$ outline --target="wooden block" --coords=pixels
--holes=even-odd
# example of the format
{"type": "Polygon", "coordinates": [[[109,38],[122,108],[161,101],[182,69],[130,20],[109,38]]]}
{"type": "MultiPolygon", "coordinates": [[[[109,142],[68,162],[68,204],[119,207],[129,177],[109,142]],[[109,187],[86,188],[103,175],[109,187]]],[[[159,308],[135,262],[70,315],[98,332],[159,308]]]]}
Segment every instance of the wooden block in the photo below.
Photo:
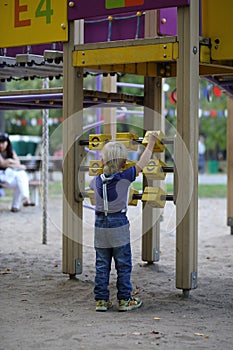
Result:
{"type": "Polygon", "coordinates": [[[164,208],[166,201],[165,199],[161,198],[161,196],[166,196],[166,194],[161,188],[157,187],[145,187],[144,192],[142,196],[142,202],[146,202],[151,206],[155,208],[164,208]]]}
{"type": "MultiPolygon", "coordinates": [[[[96,176],[103,173],[103,168],[102,161],[100,160],[93,160],[89,162],[89,175],[92,176],[96,176]]],[[[125,166],[120,170],[123,171],[135,165],[136,163],[137,162],[127,160],[125,166]]]]}
{"type": "Polygon", "coordinates": [[[120,141],[123,145],[124,144],[127,149],[134,150],[136,151],[138,148],[138,144],[133,140],[138,140],[138,135],[135,134],[130,132],[125,132],[121,133],[116,133],[116,141],[120,141]]]}
{"type": "Polygon", "coordinates": [[[101,150],[107,141],[111,140],[112,138],[113,137],[109,134],[90,134],[89,137],[89,149],[96,150],[101,150]]]}
{"type": "Polygon", "coordinates": [[[96,203],[95,202],[94,191],[93,190],[89,190],[87,191],[88,195],[88,196],[92,205],[95,206],[96,203]]]}
{"type": "MultiPolygon", "coordinates": [[[[165,146],[162,142],[162,139],[166,138],[162,131],[156,131],[158,134],[158,139],[155,144],[153,151],[153,152],[158,153],[160,153],[164,151],[165,150],[165,146]]],[[[152,131],[147,131],[143,139],[142,144],[146,147],[148,143],[148,139],[150,134],[152,131]]]]}
{"type": "Polygon", "coordinates": [[[167,167],[166,163],[163,162],[159,159],[151,159],[148,163],[143,169],[143,175],[147,177],[147,179],[158,180],[164,180],[166,176],[166,175],[165,171],[164,173],[162,167],[167,167]]]}
{"type": "Polygon", "coordinates": [[[92,176],[96,176],[103,173],[103,165],[101,160],[91,160],[89,163],[89,175],[92,176]]]}
{"type": "Polygon", "coordinates": [[[124,132],[122,133],[116,133],[116,140],[138,140],[138,135],[135,134],[130,132],[124,132]]]}
{"type": "Polygon", "coordinates": [[[132,188],[130,188],[128,201],[128,205],[133,206],[137,206],[138,202],[138,199],[133,199],[133,195],[135,194],[139,194],[139,191],[136,190],[132,188]]]}

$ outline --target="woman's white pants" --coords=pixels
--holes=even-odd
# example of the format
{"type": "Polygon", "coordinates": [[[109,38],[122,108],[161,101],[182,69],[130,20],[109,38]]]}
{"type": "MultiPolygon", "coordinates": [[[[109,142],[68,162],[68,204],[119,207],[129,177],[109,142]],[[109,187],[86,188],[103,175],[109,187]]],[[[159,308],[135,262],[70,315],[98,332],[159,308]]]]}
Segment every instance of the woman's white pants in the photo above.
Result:
{"type": "Polygon", "coordinates": [[[12,208],[20,208],[22,198],[23,199],[28,199],[29,197],[29,181],[27,173],[23,170],[16,170],[11,168],[7,168],[3,173],[2,170],[0,175],[1,183],[4,187],[10,188],[14,188],[14,191],[12,203],[12,208]]]}

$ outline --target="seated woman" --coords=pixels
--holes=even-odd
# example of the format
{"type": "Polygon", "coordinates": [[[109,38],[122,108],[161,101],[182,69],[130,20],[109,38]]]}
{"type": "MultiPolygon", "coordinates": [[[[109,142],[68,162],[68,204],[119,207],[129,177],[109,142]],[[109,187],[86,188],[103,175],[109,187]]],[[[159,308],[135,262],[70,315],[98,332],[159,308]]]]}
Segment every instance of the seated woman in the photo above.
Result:
{"type": "Polygon", "coordinates": [[[13,212],[18,212],[20,209],[22,199],[23,201],[23,206],[34,206],[35,204],[30,201],[29,196],[29,182],[27,174],[25,171],[25,166],[21,164],[19,159],[16,153],[13,149],[11,142],[7,133],[0,133],[0,181],[1,187],[14,188],[14,192],[11,210],[13,212]]]}

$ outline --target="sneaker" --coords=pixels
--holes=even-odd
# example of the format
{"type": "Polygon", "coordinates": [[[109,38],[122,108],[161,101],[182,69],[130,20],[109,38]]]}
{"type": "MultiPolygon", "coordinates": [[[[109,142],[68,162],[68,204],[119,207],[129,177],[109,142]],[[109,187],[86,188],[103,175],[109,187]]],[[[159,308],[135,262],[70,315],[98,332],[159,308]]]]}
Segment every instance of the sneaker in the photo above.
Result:
{"type": "Polygon", "coordinates": [[[103,300],[99,300],[97,301],[96,302],[96,311],[106,311],[112,307],[112,303],[108,300],[108,301],[103,300]]]}
{"type": "Polygon", "coordinates": [[[130,299],[126,300],[119,300],[119,306],[118,310],[121,311],[128,311],[141,307],[142,303],[142,301],[138,298],[131,297],[130,299]]]}

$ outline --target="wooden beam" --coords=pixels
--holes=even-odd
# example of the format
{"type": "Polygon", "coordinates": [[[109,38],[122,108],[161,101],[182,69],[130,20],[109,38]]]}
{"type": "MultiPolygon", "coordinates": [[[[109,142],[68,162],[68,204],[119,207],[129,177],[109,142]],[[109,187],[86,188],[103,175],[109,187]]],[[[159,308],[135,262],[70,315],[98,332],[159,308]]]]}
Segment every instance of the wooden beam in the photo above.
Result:
{"type": "Polygon", "coordinates": [[[231,234],[233,234],[233,154],[232,150],[233,144],[233,140],[232,136],[233,132],[233,98],[228,97],[227,102],[228,111],[227,126],[227,180],[228,184],[227,189],[227,225],[230,226],[231,234]]]}
{"type": "MultiPolygon", "coordinates": [[[[155,208],[150,207],[146,202],[143,206],[142,225],[142,260],[150,263],[154,262],[159,261],[160,253],[160,216],[162,213],[161,209],[155,208]]],[[[163,125],[162,116],[162,82],[160,78],[145,77],[144,82],[144,130],[161,130],[163,125]]],[[[156,186],[160,187],[160,181],[148,180],[147,186],[156,186]]],[[[145,179],[144,180],[143,188],[146,186],[145,179]]]]}
{"type": "Polygon", "coordinates": [[[173,36],[170,43],[167,39],[163,41],[160,39],[143,39],[131,41],[121,41],[110,43],[105,43],[105,45],[85,44],[87,45],[76,46],[76,49],[73,53],[73,65],[76,67],[85,67],[101,65],[137,63],[148,62],[154,62],[158,61],[161,62],[174,61],[177,59],[178,49],[178,43],[175,41],[173,36]]]}
{"type": "Polygon", "coordinates": [[[75,141],[78,136],[82,135],[82,116],[83,102],[83,75],[81,69],[72,67],[72,52],[74,44],[74,24],[69,21],[69,31],[70,35],[68,43],[64,43],[64,91],[63,116],[64,120],[63,125],[63,155],[64,159],[63,168],[63,272],[70,275],[71,277],[82,272],[82,242],[83,238],[82,215],[82,201],[77,202],[75,196],[76,182],[80,187],[84,186],[84,174],[81,173],[79,179],[75,170],[81,162],[83,157],[83,153],[75,154],[75,141]],[[78,118],[78,113],[80,113],[81,118],[78,118]]]}
{"type": "MultiPolygon", "coordinates": [[[[159,261],[160,255],[160,221],[161,209],[149,207],[146,203],[143,204],[142,221],[142,260],[150,263],[159,261]]],[[[161,130],[163,122],[162,113],[162,78],[157,78],[145,76],[144,81],[144,130],[161,130]]],[[[145,33],[146,37],[155,37],[157,34],[157,29],[155,24],[157,19],[157,11],[149,11],[145,17],[145,33]]],[[[160,187],[160,181],[148,180],[148,184],[146,184],[146,180],[143,178],[143,188],[146,186],[156,186],[160,187]]]]}
{"type": "Polygon", "coordinates": [[[199,39],[198,34],[199,22],[199,0],[192,0],[189,7],[178,8],[178,26],[179,58],[177,61],[177,132],[175,152],[175,161],[176,171],[175,175],[176,189],[176,219],[177,223],[176,244],[176,287],[182,289],[185,295],[188,295],[190,289],[196,288],[197,284],[197,255],[198,215],[198,112],[199,72],[199,39]]]}

